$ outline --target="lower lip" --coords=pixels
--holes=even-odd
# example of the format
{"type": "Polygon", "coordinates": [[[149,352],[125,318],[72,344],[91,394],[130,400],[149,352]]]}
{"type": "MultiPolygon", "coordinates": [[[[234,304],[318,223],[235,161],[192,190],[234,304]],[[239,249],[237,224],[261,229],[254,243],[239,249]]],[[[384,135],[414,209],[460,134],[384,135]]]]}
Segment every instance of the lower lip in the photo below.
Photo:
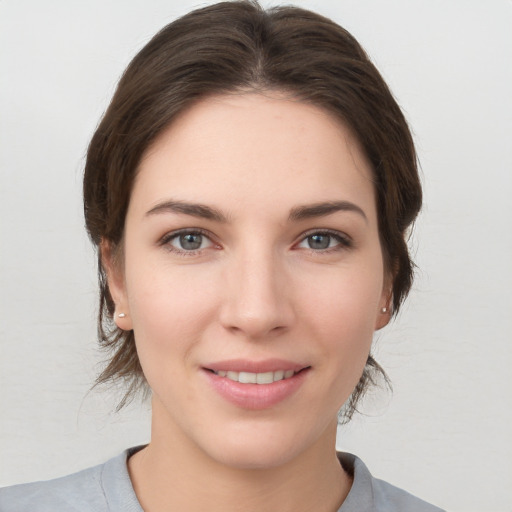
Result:
{"type": "Polygon", "coordinates": [[[231,380],[226,377],[222,377],[210,371],[205,369],[204,372],[214,390],[229,402],[243,409],[256,410],[261,410],[273,407],[285,400],[295,393],[301,386],[309,369],[305,369],[295,374],[289,378],[274,382],[270,384],[246,384],[231,380]]]}

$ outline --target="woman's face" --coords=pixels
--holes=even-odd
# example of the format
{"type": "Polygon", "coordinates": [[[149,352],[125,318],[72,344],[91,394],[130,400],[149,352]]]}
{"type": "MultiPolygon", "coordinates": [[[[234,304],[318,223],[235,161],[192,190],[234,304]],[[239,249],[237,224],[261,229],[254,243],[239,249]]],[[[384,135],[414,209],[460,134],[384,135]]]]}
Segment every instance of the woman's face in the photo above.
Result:
{"type": "Polygon", "coordinates": [[[185,449],[235,467],[273,467],[324,444],[332,450],[338,411],[358,383],[368,355],[374,331],[389,320],[379,310],[388,303],[389,284],[386,280],[378,231],[374,191],[370,166],[349,130],[322,109],[277,95],[235,94],[206,98],[182,114],[145,154],[135,182],[125,223],[124,262],[118,267],[110,264],[109,283],[118,311],[127,315],[116,320],[121,328],[134,330],[138,354],[145,375],[153,393],[153,443],[174,439],[185,449]]]}

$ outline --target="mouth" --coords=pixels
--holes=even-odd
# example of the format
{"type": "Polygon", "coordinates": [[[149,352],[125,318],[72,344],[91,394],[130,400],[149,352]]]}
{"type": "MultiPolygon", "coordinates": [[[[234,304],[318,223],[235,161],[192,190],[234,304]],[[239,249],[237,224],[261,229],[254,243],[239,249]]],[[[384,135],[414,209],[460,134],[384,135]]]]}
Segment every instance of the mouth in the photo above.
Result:
{"type": "Polygon", "coordinates": [[[279,359],[278,359],[264,361],[234,360],[215,362],[202,367],[204,373],[210,385],[221,397],[239,408],[251,410],[261,410],[273,407],[293,396],[307,380],[307,375],[313,367],[279,359]]]}
{"type": "Polygon", "coordinates": [[[298,371],[290,370],[281,370],[265,372],[255,373],[254,372],[221,370],[216,371],[214,370],[209,370],[220,377],[224,377],[232,381],[244,384],[255,384],[266,385],[283,380],[290,379],[296,374],[306,369],[306,367],[298,371]]]}

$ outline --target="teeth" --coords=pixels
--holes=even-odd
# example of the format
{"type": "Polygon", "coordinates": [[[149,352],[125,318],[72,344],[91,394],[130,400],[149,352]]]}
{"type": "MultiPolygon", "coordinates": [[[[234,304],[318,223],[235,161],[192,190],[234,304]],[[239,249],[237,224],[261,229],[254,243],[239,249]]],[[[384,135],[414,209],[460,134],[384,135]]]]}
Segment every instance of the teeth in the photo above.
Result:
{"type": "Polygon", "coordinates": [[[256,383],[259,384],[269,384],[273,382],[274,382],[274,376],[273,372],[267,372],[265,373],[261,373],[255,374],[256,376],[256,383]]]}
{"type": "Polygon", "coordinates": [[[238,376],[238,381],[241,383],[250,383],[255,384],[257,379],[258,374],[246,372],[240,372],[238,376]]]}
{"type": "Polygon", "coordinates": [[[231,380],[242,383],[261,384],[270,384],[274,382],[292,377],[296,373],[292,370],[278,370],[274,372],[257,373],[247,372],[239,372],[218,370],[220,371],[213,372],[222,377],[226,377],[231,380]]]}

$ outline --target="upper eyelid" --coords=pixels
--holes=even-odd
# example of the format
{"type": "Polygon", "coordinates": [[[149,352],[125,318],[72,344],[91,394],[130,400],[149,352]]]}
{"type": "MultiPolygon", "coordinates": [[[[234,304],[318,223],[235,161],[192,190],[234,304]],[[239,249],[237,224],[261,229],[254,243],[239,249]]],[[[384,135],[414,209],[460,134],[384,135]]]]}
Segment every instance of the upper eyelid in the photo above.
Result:
{"type": "Polygon", "coordinates": [[[182,228],[168,232],[158,239],[157,245],[170,251],[176,254],[188,255],[190,256],[212,248],[219,248],[219,244],[215,237],[209,231],[199,228],[182,228]],[[172,242],[178,237],[184,234],[199,234],[208,239],[210,243],[209,247],[187,250],[174,247],[172,242]]]}
{"type": "Polygon", "coordinates": [[[313,228],[302,233],[298,238],[299,242],[304,239],[315,234],[323,234],[338,237],[347,241],[352,241],[352,237],[346,233],[335,229],[325,228],[313,228]]]}
{"type": "MultiPolygon", "coordinates": [[[[200,234],[206,237],[214,244],[220,244],[216,236],[211,232],[203,228],[195,227],[188,227],[186,228],[181,228],[167,232],[163,236],[159,238],[158,243],[163,245],[178,236],[185,233],[200,234]]],[[[312,228],[301,233],[295,240],[294,245],[301,242],[310,236],[317,234],[323,234],[339,238],[349,244],[353,243],[353,238],[346,233],[335,229],[327,228],[312,228]]]]}
{"type": "Polygon", "coordinates": [[[343,232],[337,230],[327,229],[312,229],[302,234],[297,241],[293,244],[292,249],[295,248],[309,250],[319,254],[328,253],[334,251],[353,249],[354,245],[354,241],[350,236],[343,232]],[[336,239],[338,243],[333,247],[322,249],[304,248],[298,247],[307,240],[307,238],[316,234],[329,236],[336,239]]]}
{"type": "Polygon", "coordinates": [[[215,241],[215,236],[209,231],[202,228],[181,228],[179,229],[173,230],[166,233],[160,237],[159,242],[164,243],[180,235],[185,234],[200,234],[208,238],[213,242],[215,241]]]}

